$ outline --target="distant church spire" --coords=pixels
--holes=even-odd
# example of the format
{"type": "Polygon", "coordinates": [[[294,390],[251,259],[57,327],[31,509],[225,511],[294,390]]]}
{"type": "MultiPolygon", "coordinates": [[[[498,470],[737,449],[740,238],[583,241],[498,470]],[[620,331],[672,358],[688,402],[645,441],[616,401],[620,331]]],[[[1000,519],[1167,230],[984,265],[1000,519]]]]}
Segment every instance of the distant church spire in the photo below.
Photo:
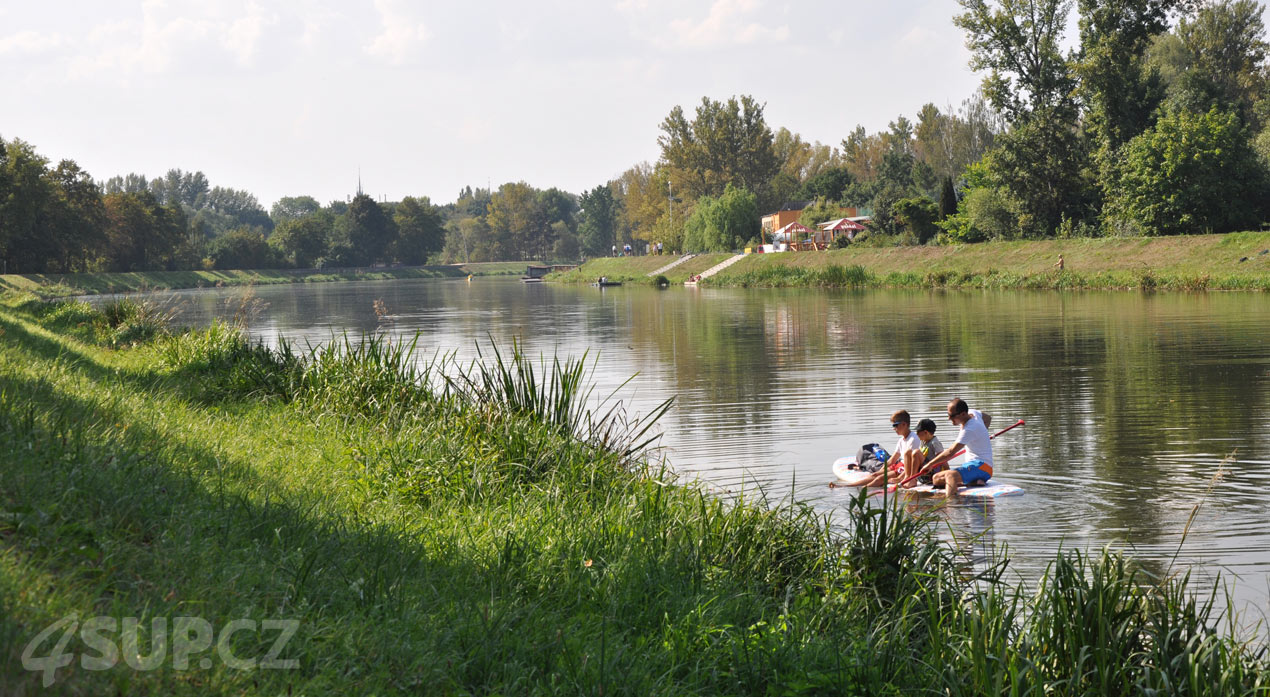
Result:
{"type": "Polygon", "coordinates": [[[361,180],[360,167],[358,169],[358,180],[357,195],[362,197],[363,193],[362,184],[361,180]]]}

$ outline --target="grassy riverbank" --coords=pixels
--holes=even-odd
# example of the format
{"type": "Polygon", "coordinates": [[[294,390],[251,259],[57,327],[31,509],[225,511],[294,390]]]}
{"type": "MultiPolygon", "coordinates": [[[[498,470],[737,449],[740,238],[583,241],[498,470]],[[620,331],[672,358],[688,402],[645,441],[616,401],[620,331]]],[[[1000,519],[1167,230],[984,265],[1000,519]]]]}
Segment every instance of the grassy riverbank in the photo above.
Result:
{"type": "MultiPolygon", "coordinates": [[[[1263,654],[1209,628],[1217,623],[1174,581],[1153,580],[1116,557],[1061,556],[1036,594],[998,584],[975,588],[961,560],[895,507],[871,508],[859,498],[845,538],[804,507],[721,502],[695,488],[678,486],[639,456],[644,426],[581,411],[584,371],[576,364],[545,366],[507,355],[471,369],[440,360],[415,368],[407,347],[377,339],[298,353],[251,347],[232,326],[168,335],[144,306],[127,299],[97,311],[81,303],[44,304],[10,293],[0,308],[0,517],[0,693],[7,694],[531,694],[1144,694],[1257,694],[1270,684],[1263,654]],[[143,638],[122,657],[153,654],[161,624],[176,617],[202,617],[217,635],[180,671],[170,653],[147,670],[124,665],[93,671],[103,654],[70,631],[68,665],[45,673],[24,670],[21,657],[41,630],[72,614],[78,624],[95,617],[138,618],[143,638]],[[294,669],[237,670],[224,662],[219,640],[239,659],[265,657],[279,632],[221,631],[234,620],[298,622],[278,657],[299,662],[294,669]]],[[[60,630],[34,647],[37,659],[55,652],[60,630]]],[[[118,645],[125,623],[96,635],[118,645]]]]}
{"type": "MultiPolygon", "coordinates": [[[[707,285],[726,287],[870,287],[1070,289],[1249,290],[1270,291],[1270,251],[1270,232],[1248,232],[1219,235],[1129,239],[1093,239],[998,242],[969,245],[876,248],[856,247],[833,251],[751,255],[703,282],[707,285]],[[1065,267],[1060,273],[1054,266],[1061,253],[1065,267]]],[[[621,258],[590,261],[577,272],[580,279],[594,275],[591,264],[605,263],[613,276],[622,275],[621,258]]]]}
{"type": "MultiPolygon", "coordinates": [[[[579,268],[569,272],[551,274],[546,279],[550,281],[568,283],[594,283],[601,275],[611,280],[634,284],[654,284],[655,278],[647,275],[675,261],[679,257],[667,255],[635,257],[611,257],[592,259],[579,268]]],[[[705,253],[696,256],[660,274],[671,283],[681,283],[693,275],[698,274],[730,256],[726,253],[705,253]]]]}
{"type": "Polygon", "coordinates": [[[156,271],[150,272],[61,274],[18,274],[0,275],[0,289],[34,293],[46,298],[79,295],[116,293],[149,290],[326,282],[357,280],[379,280],[429,278],[457,278],[469,276],[522,275],[530,262],[491,262],[473,264],[321,271],[307,270],[156,271]]]}

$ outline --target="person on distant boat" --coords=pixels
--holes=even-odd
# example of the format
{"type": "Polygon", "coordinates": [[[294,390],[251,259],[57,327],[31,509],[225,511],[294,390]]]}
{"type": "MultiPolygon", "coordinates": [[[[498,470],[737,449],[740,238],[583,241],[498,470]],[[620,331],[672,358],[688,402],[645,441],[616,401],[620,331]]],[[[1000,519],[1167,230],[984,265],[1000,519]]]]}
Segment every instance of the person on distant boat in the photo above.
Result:
{"type": "Polygon", "coordinates": [[[955,397],[948,405],[948,419],[960,429],[955,442],[927,464],[938,467],[953,459],[957,450],[964,445],[966,452],[966,461],[963,465],[934,474],[933,482],[936,487],[943,486],[948,497],[956,496],[963,483],[967,486],[986,484],[993,473],[993,458],[991,438],[988,428],[992,417],[980,411],[970,409],[964,400],[955,397]]]}
{"type": "Polygon", "coordinates": [[[863,486],[882,486],[888,483],[894,483],[903,478],[906,471],[910,471],[920,460],[920,442],[916,434],[910,429],[911,415],[905,410],[897,410],[890,417],[891,426],[896,432],[899,439],[893,453],[883,468],[861,484],[863,486]]]}

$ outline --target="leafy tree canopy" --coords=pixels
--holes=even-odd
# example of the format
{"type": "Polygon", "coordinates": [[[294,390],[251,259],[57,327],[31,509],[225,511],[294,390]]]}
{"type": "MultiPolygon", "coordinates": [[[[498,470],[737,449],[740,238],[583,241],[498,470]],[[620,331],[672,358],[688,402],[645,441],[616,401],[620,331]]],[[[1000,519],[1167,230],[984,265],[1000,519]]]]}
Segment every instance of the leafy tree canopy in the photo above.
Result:
{"type": "Polygon", "coordinates": [[[684,247],[690,251],[727,251],[739,248],[747,241],[758,237],[760,225],[756,196],[750,192],[728,185],[720,198],[702,197],[697,203],[692,215],[684,225],[684,247]]]}
{"type": "Polygon", "coordinates": [[[1208,232],[1226,232],[1255,226],[1266,213],[1267,177],[1236,114],[1213,109],[1203,114],[1177,110],[1161,118],[1154,128],[1136,137],[1129,143],[1118,197],[1111,203],[1115,219],[1130,226],[1132,232],[1148,234],[1178,234],[1208,232]]]}
{"type": "MultiPolygon", "coordinates": [[[[690,121],[680,106],[675,106],[660,127],[663,134],[657,139],[661,150],[661,164],[666,167],[676,194],[688,199],[722,195],[728,184],[764,196],[781,165],[774,149],[774,135],[764,119],[763,106],[751,97],[747,95],[722,102],[704,98],[690,121]]],[[[763,205],[775,205],[764,198],[763,205]]]]}

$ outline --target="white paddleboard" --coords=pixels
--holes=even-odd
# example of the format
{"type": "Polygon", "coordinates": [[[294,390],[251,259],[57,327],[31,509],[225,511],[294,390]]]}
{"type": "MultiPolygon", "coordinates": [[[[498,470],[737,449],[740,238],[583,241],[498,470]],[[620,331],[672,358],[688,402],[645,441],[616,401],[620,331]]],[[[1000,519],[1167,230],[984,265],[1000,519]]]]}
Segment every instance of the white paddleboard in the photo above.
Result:
{"type": "MultiPolygon", "coordinates": [[[[1008,496],[1022,495],[1025,491],[1016,485],[991,481],[984,486],[960,487],[958,492],[961,497],[970,498],[996,498],[1008,496]]],[[[852,455],[837,459],[833,464],[833,471],[844,486],[859,486],[874,474],[852,468],[855,464],[855,459],[852,455]]],[[[913,493],[932,494],[941,490],[929,485],[919,485],[902,491],[913,493]]]]}
{"type": "MultiPolygon", "coordinates": [[[[994,482],[990,480],[988,484],[982,486],[962,487],[958,489],[959,496],[963,498],[996,498],[1008,496],[1022,495],[1025,491],[1017,486],[1004,483],[994,482]]],[[[903,491],[917,493],[932,494],[943,491],[943,487],[937,488],[930,485],[920,485],[903,491]]]]}
{"type": "Polygon", "coordinates": [[[833,463],[833,472],[844,485],[849,486],[859,486],[874,474],[863,470],[854,469],[856,462],[854,456],[841,457],[833,463]]]}

